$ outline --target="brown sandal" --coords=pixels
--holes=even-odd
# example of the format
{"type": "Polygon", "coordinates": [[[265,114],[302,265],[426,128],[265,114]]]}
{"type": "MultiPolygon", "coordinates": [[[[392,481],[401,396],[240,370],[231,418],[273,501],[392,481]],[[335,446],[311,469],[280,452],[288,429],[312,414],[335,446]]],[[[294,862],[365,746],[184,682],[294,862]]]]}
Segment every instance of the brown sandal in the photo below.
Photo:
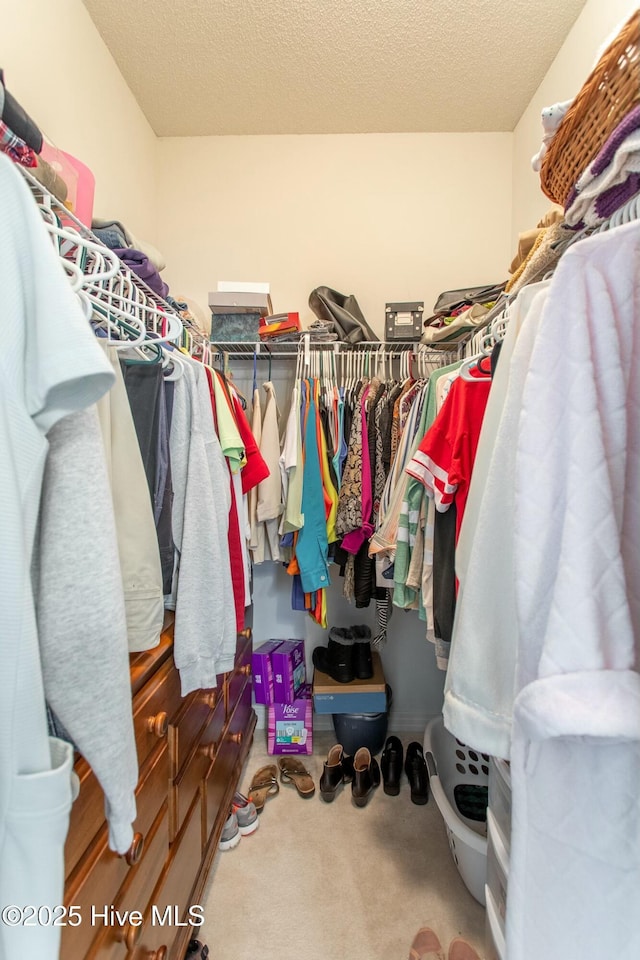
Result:
{"type": "Polygon", "coordinates": [[[270,764],[260,768],[253,776],[249,789],[250,797],[255,806],[258,813],[261,813],[264,808],[266,800],[271,796],[275,796],[279,791],[279,786],[277,778],[277,769],[275,764],[270,764]]]}
{"type": "Polygon", "coordinates": [[[281,757],[278,761],[281,782],[285,784],[293,784],[296,788],[300,796],[304,798],[310,798],[315,792],[315,785],[313,779],[304,765],[301,761],[294,757],[281,757]]]}

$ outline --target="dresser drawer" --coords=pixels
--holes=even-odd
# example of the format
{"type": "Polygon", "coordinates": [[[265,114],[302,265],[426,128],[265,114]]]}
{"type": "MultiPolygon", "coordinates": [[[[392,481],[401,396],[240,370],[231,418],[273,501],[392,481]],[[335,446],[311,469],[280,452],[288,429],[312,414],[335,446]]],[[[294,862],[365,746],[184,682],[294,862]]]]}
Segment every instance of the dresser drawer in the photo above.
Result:
{"type": "MultiPolygon", "coordinates": [[[[114,929],[105,927],[91,946],[89,952],[82,960],[125,960],[129,951],[122,939],[117,940],[114,929]]],[[[60,960],[77,960],[74,956],[70,955],[67,957],[63,953],[60,960]]]]}
{"type": "Polygon", "coordinates": [[[211,836],[226,820],[232,795],[228,786],[238,782],[242,764],[250,747],[255,718],[251,703],[251,689],[248,684],[244,689],[232,717],[228,722],[224,738],[206,772],[202,786],[205,818],[205,846],[210,842],[211,836]]]}
{"type": "Polygon", "coordinates": [[[170,839],[173,840],[181,828],[187,813],[193,802],[195,794],[199,792],[201,784],[211,760],[215,756],[221,740],[225,722],[224,699],[221,697],[199,739],[194,744],[194,748],[174,781],[170,791],[169,803],[170,817],[170,839]]]}
{"type": "Polygon", "coordinates": [[[136,948],[129,955],[127,960],[146,960],[162,947],[166,947],[166,960],[172,958],[171,950],[177,934],[183,932],[185,928],[175,926],[175,918],[184,923],[190,902],[190,895],[194,887],[202,859],[201,848],[201,812],[200,801],[198,797],[189,812],[185,823],[172,848],[165,870],[151,898],[136,948]],[[171,907],[171,918],[166,925],[160,925],[159,919],[164,917],[167,907],[171,907]],[[155,908],[153,917],[151,908],[155,908]]]}
{"type": "Polygon", "coordinates": [[[226,681],[227,694],[226,699],[228,717],[232,714],[247,684],[250,684],[252,647],[250,638],[246,638],[239,635],[238,640],[238,648],[234,670],[228,673],[226,681]]]}
{"type": "MultiPolygon", "coordinates": [[[[168,813],[166,803],[152,826],[146,839],[143,855],[139,862],[132,868],[116,899],[114,906],[123,916],[125,912],[137,911],[144,916],[152,902],[153,890],[168,858],[169,851],[168,832],[168,813]]],[[[141,927],[126,922],[122,927],[105,928],[105,936],[101,936],[86,960],[110,957],[110,950],[117,958],[119,949],[124,942],[125,949],[133,950],[140,937],[141,927]]]]}
{"type": "MultiPolygon", "coordinates": [[[[138,911],[144,916],[151,905],[153,889],[167,861],[169,848],[168,839],[168,812],[165,804],[149,833],[142,858],[131,870],[120,892],[114,905],[121,915],[126,911],[138,911]]],[[[105,927],[92,946],[85,960],[120,960],[125,957],[128,951],[134,949],[140,937],[142,928],[126,922],[123,927],[105,927]]]]}
{"type": "Polygon", "coordinates": [[[71,809],[70,822],[65,847],[65,878],[69,876],[96,836],[105,825],[104,794],[92,770],[83,758],[79,758],[76,762],[74,769],[80,781],[80,791],[71,809]]]}
{"type": "MultiPolygon", "coordinates": [[[[83,917],[83,923],[77,927],[64,927],[62,938],[62,956],[71,960],[84,957],[90,944],[102,932],[103,922],[98,920],[95,926],[91,926],[91,907],[102,909],[116,903],[118,892],[127,879],[132,867],[126,857],[118,855],[108,848],[108,832],[106,823],[69,878],[65,891],[65,904],[79,906],[83,917]]],[[[143,843],[167,795],[169,766],[167,746],[163,745],[149,760],[145,777],[139,784],[136,791],[137,817],[134,827],[137,838],[141,837],[143,843]]],[[[144,845],[138,855],[144,857],[144,845]]]]}
{"type": "Polygon", "coordinates": [[[253,728],[252,720],[254,713],[252,706],[252,692],[250,683],[246,683],[244,687],[240,690],[233,713],[228,723],[227,737],[235,744],[242,748],[247,747],[246,741],[247,735],[247,731],[253,728]]]}
{"type": "Polygon", "coordinates": [[[172,778],[176,777],[186,762],[195,744],[199,739],[214,710],[223,699],[223,687],[211,690],[196,691],[188,698],[175,721],[169,728],[169,741],[171,757],[171,774],[172,778]]]}
{"type": "Polygon", "coordinates": [[[133,705],[134,717],[134,730],[139,767],[142,768],[147,758],[160,740],[167,737],[169,725],[178,714],[183,701],[180,692],[180,681],[179,674],[171,660],[165,662],[134,699],[133,705]]]}

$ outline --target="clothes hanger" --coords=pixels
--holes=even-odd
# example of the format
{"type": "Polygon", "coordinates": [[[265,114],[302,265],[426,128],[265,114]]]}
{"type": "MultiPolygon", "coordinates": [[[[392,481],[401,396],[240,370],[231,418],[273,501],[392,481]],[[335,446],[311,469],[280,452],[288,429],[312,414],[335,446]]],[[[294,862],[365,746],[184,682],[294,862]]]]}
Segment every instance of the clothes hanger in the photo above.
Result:
{"type": "MultiPolygon", "coordinates": [[[[109,336],[108,343],[116,350],[136,348],[144,344],[147,339],[147,330],[136,318],[129,314],[107,305],[93,297],[90,292],[85,290],[83,294],[87,302],[91,304],[93,313],[99,316],[109,330],[116,332],[123,331],[126,335],[127,339],[123,341],[115,340],[109,336]]],[[[156,340],[154,346],[158,345],[156,340]]]]}

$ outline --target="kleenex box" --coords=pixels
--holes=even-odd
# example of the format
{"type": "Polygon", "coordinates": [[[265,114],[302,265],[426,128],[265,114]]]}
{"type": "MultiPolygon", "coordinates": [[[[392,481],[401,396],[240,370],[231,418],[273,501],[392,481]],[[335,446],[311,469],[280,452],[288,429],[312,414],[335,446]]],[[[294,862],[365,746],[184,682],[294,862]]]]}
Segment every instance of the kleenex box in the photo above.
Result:
{"type": "Polygon", "coordinates": [[[278,640],[270,640],[261,644],[252,654],[252,678],[255,703],[268,705],[274,703],[274,682],[272,661],[271,657],[274,651],[281,645],[282,641],[278,640]]]}
{"type": "Polygon", "coordinates": [[[298,698],[291,703],[276,703],[268,706],[268,754],[293,755],[298,754],[311,755],[313,751],[313,703],[310,685],[304,685],[300,688],[298,698]]]}
{"type": "Polygon", "coordinates": [[[306,680],[304,645],[304,640],[287,640],[281,642],[271,655],[274,689],[274,702],[279,704],[293,703],[306,680]]]}

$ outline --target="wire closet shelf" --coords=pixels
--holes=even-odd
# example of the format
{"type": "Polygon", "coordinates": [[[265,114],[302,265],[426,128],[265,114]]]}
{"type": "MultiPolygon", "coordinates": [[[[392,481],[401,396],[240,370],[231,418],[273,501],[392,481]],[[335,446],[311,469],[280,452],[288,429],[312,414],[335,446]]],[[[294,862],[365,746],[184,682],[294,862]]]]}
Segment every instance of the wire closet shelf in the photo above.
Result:
{"type": "Polygon", "coordinates": [[[95,234],[24,167],[17,165],[33,196],[44,219],[52,233],[76,235],[78,242],[76,246],[68,239],[58,245],[58,252],[63,261],[76,262],[82,269],[81,250],[84,240],[117,260],[117,275],[106,282],[94,282],[90,274],[85,276],[83,286],[90,293],[94,303],[106,313],[125,316],[133,311],[152,338],[179,342],[190,351],[201,350],[206,338],[188,318],[178,314],[170,304],[157,294],[123,262],[117,259],[95,234]],[[167,327],[179,333],[167,335],[167,327]]]}

